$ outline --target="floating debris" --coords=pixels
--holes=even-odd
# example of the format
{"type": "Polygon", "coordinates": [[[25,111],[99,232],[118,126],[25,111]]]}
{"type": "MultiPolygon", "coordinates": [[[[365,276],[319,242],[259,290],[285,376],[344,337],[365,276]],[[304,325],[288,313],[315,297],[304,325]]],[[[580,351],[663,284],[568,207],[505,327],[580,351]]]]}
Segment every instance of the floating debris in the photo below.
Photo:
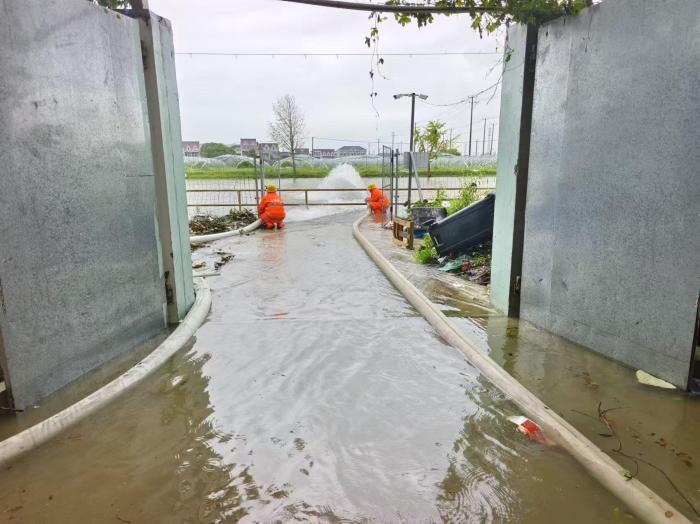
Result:
{"type": "Polygon", "coordinates": [[[222,266],[229,262],[235,255],[233,254],[219,251],[215,253],[221,256],[221,257],[219,261],[215,261],[214,264],[214,268],[215,270],[219,270],[222,266]]]}
{"type": "Polygon", "coordinates": [[[541,444],[548,444],[548,442],[541,430],[541,429],[537,424],[526,417],[522,416],[511,416],[507,419],[517,426],[517,431],[526,436],[531,440],[533,440],[541,444]]]}
{"type": "Polygon", "coordinates": [[[251,210],[245,209],[243,210],[232,210],[227,214],[222,216],[200,215],[194,216],[190,221],[189,225],[191,233],[197,235],[219,233],[232,230],[236,230],[246,226],[257,220],[257,216],[251,210]]]}
{"type": "Polygon", "coordinates": [[[638,382],[643,384],[665,389],[676,389],[676,387],[672,384],[663,380],[653,376],[641,370],[637,370],[636,375],[638,382]]]}

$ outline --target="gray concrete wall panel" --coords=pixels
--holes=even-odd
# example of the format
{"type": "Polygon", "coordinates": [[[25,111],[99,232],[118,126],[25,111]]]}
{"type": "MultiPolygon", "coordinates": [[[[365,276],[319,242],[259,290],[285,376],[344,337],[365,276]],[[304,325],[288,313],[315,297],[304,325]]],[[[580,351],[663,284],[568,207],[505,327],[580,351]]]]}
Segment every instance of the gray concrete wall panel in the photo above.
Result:
{"type": "Polygon", "coordinates": [[[169,21],[152,13],[148,19],[140,21],[142,47],[144,54],[145,79],[148,95],[148,104],[157,199],[156,198],[161,245],[167,256],[163,257],[164,270],[167,275],[166,285],[169,290],[168,321],[175,323],[184,318],[194,300],[194,295],[184,168],[178,94],[175,70],[174,49],[172,30],[169,21]]]}
{"type": "Polygon", "coordinates": [[[498,142],[499,146],[497,170],[497,197],[495,202],[491,288],[491,302],[500,312],[508,313],[511,278],[511,264],[513,243],[516,190],[516,171],[519,151],[526,34],[526,27],[514,26],[508,29],[506,52],[510,57],[504,66],[502,81],[501,103],[498,142]]]}
{"type": "Polygon", "coordinates": [[[672,10],[664,0],[618,0],[591,7],[575,17],[556,20],[540,28],[527,206],[521,306],[522,317],[565,337],[633,366],[646,370],[683,387],[686,383],[691,355],[696,302],[700,288],[700,189],[700,129],[695,121],[700,113],[700,13],[694,0],[674,0],[672,10]]]}
{"type": "Polygon", "coordinates": [[[17,407],[32,403],[101,364],[164,330],[164,292],[158,270],[154,188],[138,22],[81,0],[0,0],[0,144],[0,167],[0,284],[5,302],[0,317],[7,373],[17,407]]]}

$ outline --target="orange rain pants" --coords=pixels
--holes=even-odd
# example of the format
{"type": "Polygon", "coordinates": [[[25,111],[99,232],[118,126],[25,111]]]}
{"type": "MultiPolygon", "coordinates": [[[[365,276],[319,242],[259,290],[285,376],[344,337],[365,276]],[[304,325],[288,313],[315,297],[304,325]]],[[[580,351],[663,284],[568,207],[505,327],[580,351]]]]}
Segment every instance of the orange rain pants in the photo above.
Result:
{"type": "Polygon", "coordinates": [[[389,208],[389,199],[384,195],[382,190],[378,188],[373,188],[370,193],[370,196],[367,203],[373,213],[381,213],[389,208]]]}
{"type": "Polygon", "coordinates": [[[276,226],[281,230],[284,226],[283,221],[286,216],[283,199],[275,192],[268,192],[261,200],[258,207],[259,215],[268,229],[272,229],[276,226]]]}

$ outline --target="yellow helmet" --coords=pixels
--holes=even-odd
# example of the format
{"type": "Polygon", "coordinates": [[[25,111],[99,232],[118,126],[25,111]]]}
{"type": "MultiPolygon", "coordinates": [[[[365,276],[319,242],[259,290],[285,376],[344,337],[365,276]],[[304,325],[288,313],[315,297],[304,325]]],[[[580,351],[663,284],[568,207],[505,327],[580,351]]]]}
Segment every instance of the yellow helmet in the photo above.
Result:
{"type": "Polygon", "coordinates": [[[372,183],[370,183],[367,187],[367,189],[371,191],[372,189],[376,189],[376,185],[372,183]]]}
{"type": "Polygon", "coordinates": [[[277,191],[277,188],[275,184],[269,184],[265,187],[267,191],[272,193],[277,191]]]}

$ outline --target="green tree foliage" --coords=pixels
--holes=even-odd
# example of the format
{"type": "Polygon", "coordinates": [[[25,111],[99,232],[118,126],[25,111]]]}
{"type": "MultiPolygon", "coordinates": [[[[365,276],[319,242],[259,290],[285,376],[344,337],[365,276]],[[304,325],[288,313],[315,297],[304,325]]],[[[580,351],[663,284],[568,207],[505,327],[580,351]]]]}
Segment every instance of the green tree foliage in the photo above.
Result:
{"type": "Polygon", "coordinates": [[[448,142],[446,136],[445,123],[438,121],[429,121],[424,129],[416,128],[414,135],[414,141],[419,151],[427,152],[430,158],[434,158],[438,153],[448,148],[448,142]]]}
{"type": "MultiPolygon", "coordinates": [[[[560,16],[574,14],[586,7],[592,5],[592,0],[436,0],[425,3],[439,9],[454,8],[466,8],[472,19],[471,27],[483,35],[483,32],[492,33],[502,26],[513,23],[530,24],[538,24],[560,16]]],[[[435,15],[428,13],[411,14],[405,13],[398,13],[394,17],[399,24],[406,25],[415,21],[420,28],[433,22],[435,15]]],[[[386,5],[417,5],[414,0],[385,0],[386,5]]]]}
{"type": "Polygon", "coordinates": [[[125,9],[130,7],[129,1],[125,0],[96,0],[98,5],[112,9],[125,9]]]}
{"type": "Polygon", "coordinates": [[[220,143],[203,143],[200,148],[200,156],[207,158],[211,158],[227,154],[234,154],[235,152],[233,147],[220,143]]]}
{"type": "MultiPolygon", "coordinates": [[[[478,31],[480,35],[491,33],[502,27],[515,23],[536,25],[564,15],[572,15],[593,4],[593,0],[427,0],[420,2],[413,0],[384,0],[385,5],[397,5],[434,7],[435,9],[464,8],[471,17],[471,28],[478,31]]],[[[384,62],[379,51],[379,24],[388,19],[379,12],[375,12],[370,16],[371,24],[370,34],[364,38],[364,43],[376,53],[369,76],[374,78],[375,69],[379,71],[384,62]]],[[[434,13],[395,13],[394,18],[402,27],[414,22],[420,27],[424,27],[433,22],[435,16],[450,16],[449,12],[435,14],[434,13]]],[[[511,54],[506,54],[505,61],[509,60],[511,54]]],[[[373,89],[372,96],[377,96],[373,89]]]]}
{"type": "MultiPolygon", "coordinates": [[[[451,149],[450,142],[447,138],[446,123],[437,121],[429,121],[424,129],[416,128],[414,132],[414,139],[416,147],[420,151],[427,152],[430,159],[434,159],[439,153],[451,153],[457,150],[451,149]]],[[[430,161],[428,167],[428,173],[430,173],[430,161]]],[[[455,154],[459,155],[458,150],[455,154]]]]}

